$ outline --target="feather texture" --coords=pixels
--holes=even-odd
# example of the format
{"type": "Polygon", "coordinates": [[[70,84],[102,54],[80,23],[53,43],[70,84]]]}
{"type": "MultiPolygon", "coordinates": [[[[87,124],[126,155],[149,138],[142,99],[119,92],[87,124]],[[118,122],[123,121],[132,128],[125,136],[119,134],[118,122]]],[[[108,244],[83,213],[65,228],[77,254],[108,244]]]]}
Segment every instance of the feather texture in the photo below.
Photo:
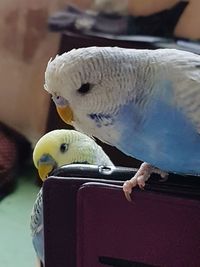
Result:
{"type": "Polygon", "coordinates": [[[105,142],[117,147],[125,153],[150,164],[167,172],[172,172],[186,174],[200,175],[200,60],[200,56],[189,52],[172,49],[142,50],[111,47],[91,47],[76,49],[57,57],[48,64],[45,74],[45,89],[53,96],[57,95],[67,100],[73,112],[73,120],[72,125],[77,129],[91,136],[95,136],[105,142]],[[77,90],[85,83],[90,84],[90,90],[85,93],[81,93],[77,90]]]}

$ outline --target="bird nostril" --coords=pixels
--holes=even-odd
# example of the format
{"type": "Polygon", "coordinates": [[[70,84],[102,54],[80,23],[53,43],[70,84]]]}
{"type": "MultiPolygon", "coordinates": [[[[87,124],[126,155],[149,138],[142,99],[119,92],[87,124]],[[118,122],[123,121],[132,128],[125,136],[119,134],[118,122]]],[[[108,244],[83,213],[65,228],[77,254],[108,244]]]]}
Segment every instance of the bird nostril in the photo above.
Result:
{"type": "Polygon", "coordinates": [[[50,154],[44,154],[40,157],[39,162],[41,164],[54,164],[54,160],[50,154]]]}
{"type": "Polygon", "coordinates": [[[42,155],[39,161],[41,162],[39,163],[45,163],[49,161],[49,156],[47,155],[42,155]]]}
{"type": "Polygon", "coordinates": [[[64,106],[68,105],[68,101],[64,98],[58,95],[54,96],[52,96],[52,99],[57,106],[64,106]]]}

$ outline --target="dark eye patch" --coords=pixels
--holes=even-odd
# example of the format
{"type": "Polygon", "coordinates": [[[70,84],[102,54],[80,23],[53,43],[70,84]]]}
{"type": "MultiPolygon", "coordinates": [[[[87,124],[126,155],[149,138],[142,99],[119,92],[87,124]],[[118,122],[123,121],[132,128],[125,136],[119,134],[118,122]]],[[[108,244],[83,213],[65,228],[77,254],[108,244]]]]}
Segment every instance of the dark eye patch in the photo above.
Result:
{"type": "Polygon", "coordinates": [[[86,83],[82,85],[77,91],[81,94],[85,94],[89,92],[91,88],[91,85],[88,83],[86,83]]]}
{"type": "Polygon", "coordinates": [[[68,144],[64,143],[62,145],[61,143],[60,150],[62,153],[63,153],[67,151],[68,149],[68,144]]]}

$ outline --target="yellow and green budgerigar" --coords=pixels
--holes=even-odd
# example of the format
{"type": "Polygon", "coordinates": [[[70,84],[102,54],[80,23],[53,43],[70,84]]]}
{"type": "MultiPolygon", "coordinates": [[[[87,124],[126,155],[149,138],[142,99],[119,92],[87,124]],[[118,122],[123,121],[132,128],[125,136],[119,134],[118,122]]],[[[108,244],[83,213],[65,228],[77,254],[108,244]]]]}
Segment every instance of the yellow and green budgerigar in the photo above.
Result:
{"type": "MultiPolygon", "coordinates": [[[[38,170],[39,175],[43,181],[47,178],[51,171],[58,167],[68,164],[73,164],[77,163],[82,164],[91,164],[105,166],[114,166],[112,162],[100,146],[91,138],[84,134],[74,130],[61,129],[59,130],[54,130],[48,133],[41,137],[35,146],[33,153],[33,161],[35,166],[38,170]]],[[[31,229],[33,245],[37,255],[40,260],[44,263],[44,244],[43,221],[42,188],[38,194],[32,210],[31,217],[31,229]]]]}

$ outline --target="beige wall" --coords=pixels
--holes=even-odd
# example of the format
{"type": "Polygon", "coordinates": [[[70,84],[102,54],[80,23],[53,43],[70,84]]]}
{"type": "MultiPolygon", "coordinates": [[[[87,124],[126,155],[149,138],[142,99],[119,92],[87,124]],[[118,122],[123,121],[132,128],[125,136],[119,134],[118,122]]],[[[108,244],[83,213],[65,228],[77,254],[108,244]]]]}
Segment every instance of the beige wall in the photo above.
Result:
{"type": "Polygon", "coordinates": [[[0,121],[13,128],[23,135],[34,144],[45,131],[50,99],[49,95],[43,90],[44,78],[44,73],[48,60],[57,53],[60,38],[60,34],[49,32],[47,26],[47,18],[56,11],[60,10],[65,7],[68,3],[73,3],[83,8],[90,6],[90,0],[1,0],[0,3],[0,92],[0,121]]]}
{"type": "Polygon", "coordinates": [[[43,89],[44,77],[44,72],[48,59],[57,52],[60,35],[55,33],[49,33],[46,24],[48,16],[57,10],[63,7],[66,1],[62,0],[50,1],[52,0],[0,0],[0,85],[0,120],[21,133],[29,140],[34,143],[45,131],[46,121],[49,105],[49,97],[43,89]]]}

